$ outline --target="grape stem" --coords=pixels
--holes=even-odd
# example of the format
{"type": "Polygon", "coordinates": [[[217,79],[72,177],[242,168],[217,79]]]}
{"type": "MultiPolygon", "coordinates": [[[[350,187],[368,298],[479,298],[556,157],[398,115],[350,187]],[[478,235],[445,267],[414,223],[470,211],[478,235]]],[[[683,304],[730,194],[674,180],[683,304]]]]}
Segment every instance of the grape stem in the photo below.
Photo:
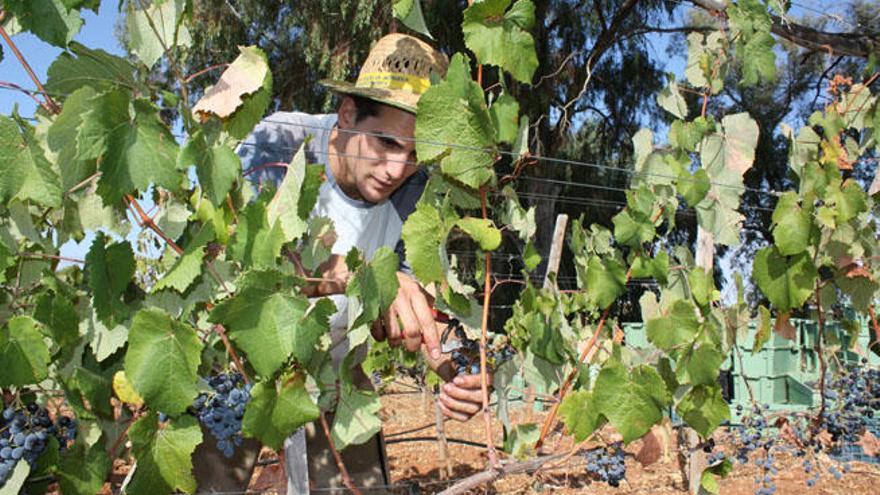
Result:
{"type": "MultiPolygon", "coordinates": [[[[492,415],[489,405],[488,376],[487,365],[488,321],[491,293],[491,252],[485,251],[485,271],[480,347],[480,368],[482,403],[482,407],[486,432],[486,441],[489,467],[490,471],[499,469],[499,464],[493,441],[492,428],[492,415]]],[[[485,188],[481,188],[480,192],[482,213],[483,220],[488,218],[487,205],[487,193],[485,188]]],[[[478,79],[481,72],[481,66],[478,66],[478,79]]]]}
{"type": "Polygon", "coordinates": [[[361,493],[354,484],[351,479],[340,455],[333,442],[329,426],[323,411],[319,414],[319,419],[324,433],[328,441],[329,447],[335,459],[338,468],[341,474],[343,480],[343,484],[353,493],[356,495],[361,495],[361,493]]]}
{"type": "Polygon", "coordinates": [[[250,379],[245,370],[235,349],[231,344],[226,334],[225,329],[222,325],[216,324],[214,327],[214,331],[219,335],[226,349],[233,361],[236,367],[242,375],[245,383],[250,383],[250,379]]]}

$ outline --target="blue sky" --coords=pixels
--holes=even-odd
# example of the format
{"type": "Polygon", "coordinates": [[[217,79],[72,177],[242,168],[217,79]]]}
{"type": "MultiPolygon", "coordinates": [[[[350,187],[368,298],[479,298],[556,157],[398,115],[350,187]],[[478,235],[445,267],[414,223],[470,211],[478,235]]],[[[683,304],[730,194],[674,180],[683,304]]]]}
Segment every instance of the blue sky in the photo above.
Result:
{"type": "MultiPolygon", "coordinates": [[[[102,0],[98,16],[89,10],[84,10],[82,16],[85,22],[82,29],[73,39],[92,48],[99,48],[114,54],[123,54],[115,34],[115,26],[118,16],[118,0],[102,0]]],[[[45,83],[48,68],[62,50],[46,43],[29,33],[21,33],[14,36],[13,40],[41,81],[45,83]]],[[[27,89],[36,89],[35,85],[9,48],[3,44],[3,59],[0,63],[0,80],[13,83],[27,89]]],[[[19,92],[0,88],[0,114],[9,115],[15,104],[19,104],[19,113],[26,118],[34,114],[36,104],[31,98],[19,92]]]]}

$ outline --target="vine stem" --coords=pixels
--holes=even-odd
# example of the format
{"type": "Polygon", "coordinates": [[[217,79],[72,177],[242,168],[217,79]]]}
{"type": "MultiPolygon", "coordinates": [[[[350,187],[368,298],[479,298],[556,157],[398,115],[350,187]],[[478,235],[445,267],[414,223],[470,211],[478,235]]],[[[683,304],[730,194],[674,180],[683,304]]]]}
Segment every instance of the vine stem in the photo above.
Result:
{"type": "MultiPolygon", "coordinates": [[[[489,404],[489,390],[487,366],[488,320],[492,288],[491,271],[491,253],[487,251],[485,255],[483,302],[481,327],[480,352],[480,366],[482,409],[484,420],[488,461],[488,473],[498,474],[500,466],[494,444],[492,432],[492,414],[489,404]]],[[[482,218],[488,220],[487,191],[484,186],[480,191],[482,218]]],[[[477,83],[482,89],[482,65],[477,61],[476,68],[477,83]]],[[[473,0],[468,0],[469,7],[473,4],[473,0]]]]}
{"type": "Polygon", "coordinates": [[[868,312],[871,319],[873,329],[874,337],[869,345],[869,349],[874,346],[880,344],[880,325],[878,325],[878,322],[873,304],[868,307],[868,312]]]}
{"type": "MultiPolygon", "coordinates": [[[[487,251],[485,255],[485,265],[484,292],[482,314],[480,350],[480,366],[482,407],[485,426],[487,451],[490,470],[496,470],[500,467],[494,445],[492,431],[492,415],[489,405],[489,398],[486,349],[488,341],[488,318],[490,305],[491,291],[491,253],[487,251]]],[[[488,219],[487,198],[487,193],[485,188],[480,189],[482,215],[483,219],[488,219]]]]}
{"type": "Polygon", "coordinates": [[[138,419],[139,415],[137,413],[133,414],[125,428],[119,435],[110,448],[107,455],[111,458],[115,458],[117,450],[127,436],[128,432],[133,424],[138,419]]]}
{"type": "MultiPolygon", "coordinates": [[[[574,366],[567,376],[560,389],[558,400],[555,402],[543,424],[539,438],[535,445],[536,450],[540,448],[552,428],[555,424],[556,417],[559,408],[571,385],[579,371],[578,366],[574,366]]],[[[591,350],[595,345],[604,327],[613,304],[613,302],[604,309],[596,329],[579,356],[577,363],[579,365],[586,360],[591,350]]],[[[662,206],[657,213],[651,219],[652,224],[656,223],[665,210],[662,206]]],[[[630,265],[625,276],[625,284],[629,282],[632,276],[632,268],[630,265]]]]}
{"type": "Polygon", "coordinates": [[[42,107],[46,108],[44,102],[37,98],[35,95],[40,93],[33,92],[26,89],[16,84],[10,82],[4,81],[0,81],[0,87],[9,89],[16,90],[26,95],[32,99],[36,104],[42,107]]]}
{"type": "Polygon", "coordinates": [[[72,263],[85,264],[85,261],[81,259],[43,253],[26,252],[22,252],[19,256],[31,258],[51,259],[72,262],[72,263]]]}
{"type": "Polygon", "coordinates": [[[225,68],[230,65],[227,63],[222,63],[213,65],[196,72],[188,76],[183,81],[188,84],[189,83],[196,78],[209,72],[215,70],[219,68],[225,68]]]}
{"type": "Polygon", "coordinates": [[[454,495],[467,493],[482,485],[489,483],[507,475],[533,472],[542,467],[545,463],[557,460],[563,455],[555,455],[540,457],[522,461],[505,464],[494,470],[482,471],[461,480],[437,495],[454,495]]]}
{"type": "Polygon", "coordinates": [[[48,111],[54,114],[59,114],[62,109],[58,106],[47,92],[29,64],[22,54],[5,29],[2,25],[2,22],[6,16],[6,12],[0,8],[0,35],[11,49],[16,57],[38,89],[41,93],[44,99],[43,107],[48,111]]]}
{"type": "Polygon", "coordinates": [[[332,439],[329,426],[325,416],[325,413],[322,411],[319,416],[320,422],[324,433],[327,439],[329,447],[333,455],[338,468],[342,476],[344,485],[352,492],[356,495],[361,495],[361,493],[352,481],[344,464],[340,454],[336,448],[332,439]]]}
{"type": "Polygon", "coordinates": [[[826,383],[825,378],[827,365],[824,358],[823,353],[824,319],[824,314],[822,308],[819,283],[817,281],[816,286],[816,293],[815,297],[817,306],[817,313],[818,332],[816,348],[820,366],[820,375],[819,379],[820,395],[820,408],[816,419],[817,425],[821,425],[822,418],[823,418],[826,406],[826,383]]]}

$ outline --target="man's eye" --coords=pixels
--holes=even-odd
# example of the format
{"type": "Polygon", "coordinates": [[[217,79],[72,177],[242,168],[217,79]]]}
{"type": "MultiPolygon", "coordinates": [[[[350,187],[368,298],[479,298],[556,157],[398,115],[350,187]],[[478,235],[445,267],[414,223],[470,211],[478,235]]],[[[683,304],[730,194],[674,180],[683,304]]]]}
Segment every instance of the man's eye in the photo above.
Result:
{"type": "Polygon", "coordinates": [[[399,144],[394,140],[390,138],[384,137],[380,137],[380,140],[384,146],[391,148],[399,148],[399,144]]]}

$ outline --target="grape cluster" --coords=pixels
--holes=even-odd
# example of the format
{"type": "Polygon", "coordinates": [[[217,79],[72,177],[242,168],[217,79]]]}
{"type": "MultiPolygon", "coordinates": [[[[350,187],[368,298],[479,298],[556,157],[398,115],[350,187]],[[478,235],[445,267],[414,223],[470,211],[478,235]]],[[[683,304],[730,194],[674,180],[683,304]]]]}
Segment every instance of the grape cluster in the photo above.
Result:
{"type": "Polygon", "coordinates": [[[827,430],[835,443],[852,444],[857,443],[860,437],[865,431],[869,423],[880,410],[880,370],[867,367],[867,360],[863,358],[859,365],[851,365],[846,368],[837,379],[831,380],[828,387],[823,391],[825,398],[832,404],[828,412],[823,417],[822,427],[827,430]]]}
{"type": "Polygon", "coordinates": [[[4,409],[0,421],[0,486],[2,486],[14,469],[19,460],[24,460],[32,466],[45,450],[50,435],[55,436],[59,443],[60,449],[64,450],[76,437],[76,421],[66,416],[59,416],[55,422],[51,420],[48,411],[34,403],[23,406],[9,406],[4,409]]]}
{"type": "Polygon", "coordinates": [[[210,432],[217,441],[217,446],[227,458],[232,458],[234,451],[234,447],[240,445],[242,441],[241,428],[245,408],[250,399],[251,385],[244,383],[243,376],[236,372],[226,372],[211,377],[208,382],[214,392],[200,394],[195,400],[192,407],[199,420],[210,432]]]}
{"type": "Polygon", "coordinates": [[[620,483],[626,477],[625,455],[620,442],[608,446],[586,451],[584,455],[586,459],[586,469],[589,474],[613,487],[618,487],[620,483]]]}
{"type": "MultiPolygon", "coordinates": [[[[449,324],[461,346],[451,352],[451,359],[457,375],[469,374],[474,375],[479,374],[481,369],[480,358],[479,341],[468,338],[461,323],[455,319],[450,319],[449,324]]],[[[487,355],[487,363],[490,369],[495,369],[506,361],[512,359],[516,352],[514,348],[507,343],[500,345],[494,345],[494,339],[490,338],[488,342],[487,355]]]]}
{"type": "MultiPolygon", "coordinates": [[[[736,452],[734,458],[742,464],[748,463],[750,457],[754,457],[754,463],[760,470],[754,480],[757,487],[755,491],[755,495],[773,495],[777,489],[774,478],[778,473],[776,451],[777,443],[768,427],[768,422],[765,416],[769,405],[755,404],[749,413],[742,418],[742,425],[733,429],[736,452]]],[[[736,405],[736,415],[743,415],[743,405],[736,405]]]]}

